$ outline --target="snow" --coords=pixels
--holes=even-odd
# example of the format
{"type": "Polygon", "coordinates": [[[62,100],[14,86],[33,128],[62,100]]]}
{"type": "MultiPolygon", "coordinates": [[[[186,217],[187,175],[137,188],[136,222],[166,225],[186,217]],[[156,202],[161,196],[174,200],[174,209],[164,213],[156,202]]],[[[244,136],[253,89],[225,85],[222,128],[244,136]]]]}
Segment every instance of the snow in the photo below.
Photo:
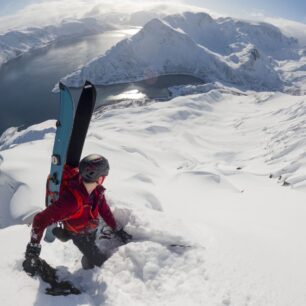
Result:
{"type": "Polygon", "coordinates": [[[122,41],[104,56],[91,62],[80,71],[65,80],[77,85],[80,77],[90,77],[97,82],[118,82],[140,79],[145,75],[184,72],[205,78],[206,84],[170,87],[172,99],[168,101],[145,101],[140,105],[127,100],[95,112],[82,155],[101,153],[109,159],[111,170],[105,183],[107,199],[119,223],[134,237],[134,241],[122,246],[114,241],[96,240],[100,247],[109,257],[103,266],[89,271],[82,270],[80,260],[82,255],[71,242],[42,243],[42,258],[58,269],[60,278],[70,280],[83,291],[79,296],[53,297],[43,294],[47,285],[36,278],[31,278],[22,271],[24,252],[30,236],[30,229],[27,225],[37,211],[44,208],[45,185],[55,133],[55,120],[50,120],[19,131],[15,128],[8,129],[0,138],[0,271],[3,276],[0,281],[0,304],[4,306],[17,305],[91,305],[159,305],[274,306],[305,305],[306,211],[305,201],[306,181],[305,127],[306,117],[305,52],[294,39],[286,37],[276,28],[268,24],[243,22],[228,18],[213,19],[206,14],[192,14],[188,13],[151,21],[131,39],[122,41]]]}
{"type": "Polygon", "coordinates": [[[279,28],[269,23],[239,20],[231,18],[220,18],[214,19],[206,13],[196,13],[186,12],[186,13],[167,16],[163,19],[153,19],[146,24],[141,31],[130,38],[120,42],[104,55],[91,61],[81,68],[61,80],[66,84],[75,87],[80,87],[87,78],[94,83],[100,85],[138,81],[151,78],[151,76],[181,74],[192,75],[206,82],[214,82],[219,81],[246,89],[265,90],[278,90],[295,92],[297,88],[291,77],[292,72],[290,68],[294,67],[299,83],[298,89],[303,91],[305,88],[301,85],[305,79],[305,54],[297,39],[290,36],[285,36],[279,28]]]}
{"type": "Polygon", "coordinates": [[[83,272],[80,263],[81,255],[72,243],[65,243],[43,244],[42,256],[52,265],[58,267],[62,278],[69,279],[82,288],[82,295],[56,298],[44,295],[45,284],[24,274],[21,267],[24,250],[31,230],[22,219],[26,214],[43,207],[45,177],[49,170],[50,153],[52,148],[55,121],[48,121],[19,132],[15,131],[12,136],[1,141],[1,214],[7,222],[1,224],[0,243],[6,246],[1,253],[0,270],[6,277],[1,280],[1,305],[172,305],[301,305],[305,303],[304,285],[305,281],[304,260],[306,253],[304,216],[306,212],[304,201],[306,182],[305,136],[306,96],[292,96],[285,93],[242,91],[218,84],[202,87],[176,88],[176,98],[167,102],[158,102],[136,107],[110,109],[96,113],[88,134],[83,155],[95,152],[103,153],[110,161],[111,173],[106,182],[108,200],[117,219],[137,241],[109,250],[106,242],[99,241],[101,248],[107,250],[110,256],[102,268],[83,272]],[[170,248],[169,244],[186,244],[187,248],[170,248]],[[12,186],[24,186],[18,197],[18,190],[12,186]],[[289,185],[283,186],[284,178],[289,185]],[[10,180],[8,185],[2,179],[10,180]]]}
{"type": "Polygon", "coordinates": [[[22,30],[9,31],[3,34],[0,34],[0,66],[9,61],[29,51],[45,47],[51,43],[58,40],[96,34],[103,32],[107,30],[113,29],[113,26],[101,23],[93,18],[83,18],[85,19],[75,20],[71,19],[62,21],[59,25],[55,26],[37,27],[26,28],[22,30]]]}

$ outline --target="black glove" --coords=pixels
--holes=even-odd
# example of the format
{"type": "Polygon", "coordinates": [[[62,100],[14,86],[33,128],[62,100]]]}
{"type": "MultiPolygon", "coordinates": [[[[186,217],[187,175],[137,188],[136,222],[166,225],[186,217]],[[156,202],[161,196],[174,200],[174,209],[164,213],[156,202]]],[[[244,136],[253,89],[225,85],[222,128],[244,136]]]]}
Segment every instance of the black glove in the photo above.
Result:
{"type": "Polygon", "coordinates": [[[113,235],[114,235],[114,231],[110,228],[107,226],[103,226],[100,232],[101,235],[100,235],[99,239],[108,239],[108,240],[112,239],[113,235]]]}
{"type": "Polygon", "coordinates": [[[32,243],[28,243],[26,250],[25,256],[25,260],[23,263],[23,267],[24,271],[30,275],[30,276],[34,276],[36,274],[37,270],[37,265],[39,257],[41,250],[41,245],[39,244],[32,243]]]}
{"type": "Polygon", "coordinates": [[[117,231],[116,230],[115,234],[123,243],[127,243],[132,240],[132,235],[129,234],[122,229],[121,229],[117,231]]]}

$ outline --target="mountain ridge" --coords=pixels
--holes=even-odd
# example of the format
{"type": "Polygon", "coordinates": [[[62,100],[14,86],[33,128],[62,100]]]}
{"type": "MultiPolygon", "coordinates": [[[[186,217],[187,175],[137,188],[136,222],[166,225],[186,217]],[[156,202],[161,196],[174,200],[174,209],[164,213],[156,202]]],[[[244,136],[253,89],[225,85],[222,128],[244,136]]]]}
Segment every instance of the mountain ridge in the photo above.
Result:
{"type": "MultiPolygon", "coordinates": [[[[217,25],[216,21],[206,14],[202,13],[184,13],[186,14],[169,16],[163,19],[152,19],[139,32],[129,39],[120,42],[109,50],[106,54],[93,60],[80,69],[62,79],[67,86],[78,87],[83,83],[85,79],[89,79],[97,85],[104,85],[118,83],[133,82],[148,79],[152,75],[183,74],[195,76],[206,82],[220,81],[251,89],[276,90],[282,89],[286,82],[281,79],[281,75],[277,69],[277,61],[267,54],[261,46],[257,46],[250,40],[231,40],[227,52],[224,44],[219,52],[208,44],[202,46],[200,34],[197,27],[201,26],[201,20],[205,20],[204,24],[217,25]],[[189,28],[182,26],[187,24],[189,28]],[[221,54],[226,51],[227,55],[221,54]],[[231,47],[233,52],[229,52],[231,47]]],[[[294,39],[283,36],[279,30],[275,30],[277,39],[285,50],[283,55],[288,51],[293,58],[296,54],[287,50],[297,43],[294,39]]]]}

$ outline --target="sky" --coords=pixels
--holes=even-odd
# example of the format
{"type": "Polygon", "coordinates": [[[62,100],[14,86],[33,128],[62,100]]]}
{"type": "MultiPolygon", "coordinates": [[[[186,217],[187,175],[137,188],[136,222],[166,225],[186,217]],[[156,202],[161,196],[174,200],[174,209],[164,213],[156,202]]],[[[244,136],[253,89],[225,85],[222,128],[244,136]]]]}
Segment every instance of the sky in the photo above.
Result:
{"type": "Polygon", "coordinates": [[[12,14],[30,4],[35,2],[35,0],[10,0],[8,1],[4,0],[0,0],[0,14],[1,16],[5,15],[12,14]]]}
{"type": "MultiPolygon", "coordinates": [[[[256,15],[264,15],[270,17],[279,17],[293,20],[306,23],[306,0],[227,0],[182,0],[179,2],[206,8],[224,14],[239,16],[256,15]]],[[[30,4],[35,3],[46,2],[46,0],[0,0],[0,15],[12,14],[30,4]]],[[[157,2],[153,0],[142,0],[141,3],[150,2],[157,2]]],[[[175,3],[179,1],[167,1],[175,3]]],[[[90,2],[92,1],[88,0],[86,1],[90,2]]]]}
{"type": "Polygon", "coordinates": [[[188,0],[184,2],[191,4],[203,7],[214,10],[223,14],[235,15],[238,17],[244,17],[260,15],[268,17],[278,17],[306,23],[306,0],[216,0],[188,0]]]}
{"type": "Polygon", "coordinates": [[[0,26],[2,28],[8,24],[11,29],[15,23],[17,27],[23,25],[39,25],[48,21],[52,24],[66,17],[74,17],[78,18],[85,14],[87,10],[95,10],[98,6],[100,11],[105,9],[109,12],[115,11],[118,12],[124,12],[130,10],[136,10],[152,8],[152,5],[168,5],[169,10],[166,13],[171,13],[171,6],[176,12],[180,8],[184,10],[192,10],[192,7],[199,7],[214,17],[220,15],[248,19],[282,18],[300,22],[306,24],[306,0],[209,0],[126,0],[113,2],[113,0],[67,0],[63,1],[59,0],[0,0],[0,26]],[[48,12],[47,16],[43,12],[48,12]]]}

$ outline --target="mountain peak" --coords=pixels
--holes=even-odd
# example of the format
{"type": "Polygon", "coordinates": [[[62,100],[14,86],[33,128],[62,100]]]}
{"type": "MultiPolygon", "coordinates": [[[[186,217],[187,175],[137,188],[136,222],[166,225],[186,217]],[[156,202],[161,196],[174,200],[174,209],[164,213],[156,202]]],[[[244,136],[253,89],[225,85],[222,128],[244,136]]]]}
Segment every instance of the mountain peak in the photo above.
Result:
{"type": "Polygon", "coordinates": [[[206,81],[219,81],[233,84],[251,89],[260,89],[276,90],[282,86],[280,71],[276,69],[277,65],[276,61],[282,59],[293,59],[298,55],[295,46],[295,41],[282,34],[280,30],[273,26],[265,23],[255,23],[237,20],[230,18],[224,19],[214,19],[206,13],[187,13],[172,15],[162,19],[155,18],[150,21],[135,35],[129,39],[121,42],[114,47],[105,55],[88,64],[82,69],[66,78],[68,85],[77,86],[88,78],[95,84],[106,84],[139,81],[146,78],[145,71],[149,69],[154,71],[156,75],[177,74],[191,75],[206,81]]]}

